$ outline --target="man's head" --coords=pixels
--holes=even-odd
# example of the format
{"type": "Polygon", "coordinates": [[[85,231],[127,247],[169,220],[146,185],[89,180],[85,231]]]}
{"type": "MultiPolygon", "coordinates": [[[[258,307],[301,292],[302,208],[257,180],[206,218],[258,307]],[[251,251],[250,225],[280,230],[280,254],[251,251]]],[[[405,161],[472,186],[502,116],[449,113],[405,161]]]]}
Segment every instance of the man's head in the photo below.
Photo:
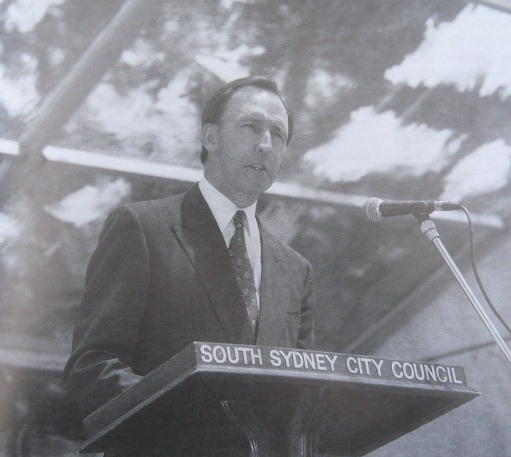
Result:
{"type": "MultiPolygon", "coordinates": [[[[288,117],[288,144],[292,137],[294,124],[292,114],[285,100],[281,94],[276,84],[272,79],[262,76],[252,76],[244,78],[236,79],[226,84],[213,93],[206,103],[202,112],[202,127],[207,123],[217,124],[223,112],[226,104],[234,93],[238,90],[243,88],[252,86],[272,92],[280,98],[286,110],[288,117]]],[[[208,151],[203,145],[201,153],[201,161],[203,164],[207,161],[208,151]]]]}
{"type": "Polygon", "coordinates": [[[251,77],[233,81],[216,92],[208,101],[204,109],[202,119],[202,133],[203,151],[201,159],[205,165],[205,177],[220,191],[240,207],[247,206],[257,199],[274,181],[293,131],[293,121],[288,108],[273,81],[263,77],[251,77]]]}

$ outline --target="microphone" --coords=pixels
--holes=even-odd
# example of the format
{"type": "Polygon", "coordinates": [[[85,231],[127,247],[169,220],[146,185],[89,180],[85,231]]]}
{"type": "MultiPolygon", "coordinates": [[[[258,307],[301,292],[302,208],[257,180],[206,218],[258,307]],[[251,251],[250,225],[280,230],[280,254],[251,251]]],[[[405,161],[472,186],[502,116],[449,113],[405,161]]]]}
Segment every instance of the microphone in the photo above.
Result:
{"type": "Polygon", "coordinates": [[[410,214],[414,215],[425,214],[429,214],[435,211],[448,211],[462,209],[459,203],[448,201],[403,201],[383,200],[375,197],[371,197],[366,202],[363,207],[368,220],[374,222],[380,221],[385,217],[404,215],[410,214]]]}

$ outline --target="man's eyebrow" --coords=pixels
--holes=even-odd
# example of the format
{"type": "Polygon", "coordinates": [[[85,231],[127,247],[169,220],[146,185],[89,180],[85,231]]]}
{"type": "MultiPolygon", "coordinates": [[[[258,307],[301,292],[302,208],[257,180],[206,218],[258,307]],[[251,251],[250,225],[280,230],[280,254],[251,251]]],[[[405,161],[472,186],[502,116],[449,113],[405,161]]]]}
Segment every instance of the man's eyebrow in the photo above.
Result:
{"type": "Polygon", "coordinates": [[[240,116],[240,120],[264,120],[264,116],[263,115],[259,113],[254,112],[252,113],[247,113],[240,116]]]}

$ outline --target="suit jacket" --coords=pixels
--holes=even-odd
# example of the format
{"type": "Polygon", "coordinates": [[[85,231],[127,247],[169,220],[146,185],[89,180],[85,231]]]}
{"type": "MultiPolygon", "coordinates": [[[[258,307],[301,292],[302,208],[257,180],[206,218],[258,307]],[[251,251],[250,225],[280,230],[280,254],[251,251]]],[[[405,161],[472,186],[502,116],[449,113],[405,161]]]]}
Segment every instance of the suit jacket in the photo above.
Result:
{"type": "Polygon", "coordinates": [[[258,334],[254,335],[249,326],[247,312],[233,274],[225,242],[214,218],[199,189],[195,187],[186,193],[163,199],[119,206],[107,219],[87,270],[85,289],[74,334],[72,354],[65,369],[65,381],[71,395],[88,414],[137,382],[145,375],[194,341],[203,341],[305,348],[311,348],[313,337],[313,277],[310,263],[289,247],[272,236],[260,223],[262,269],[258,334]]]}

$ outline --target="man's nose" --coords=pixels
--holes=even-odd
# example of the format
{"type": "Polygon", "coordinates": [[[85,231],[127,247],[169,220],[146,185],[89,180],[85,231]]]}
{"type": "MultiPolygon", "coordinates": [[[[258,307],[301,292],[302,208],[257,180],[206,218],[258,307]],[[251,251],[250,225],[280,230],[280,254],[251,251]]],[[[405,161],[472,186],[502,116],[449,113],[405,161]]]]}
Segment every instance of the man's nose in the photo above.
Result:
{"type": "Polygon", "coordinates": [[[272,142],[272,138],[271,134],[269,130],[264,130],[266,131],[262,132],[258,146],[258,152],[264,153],[271,152],[273,148],[272,142]]]}

